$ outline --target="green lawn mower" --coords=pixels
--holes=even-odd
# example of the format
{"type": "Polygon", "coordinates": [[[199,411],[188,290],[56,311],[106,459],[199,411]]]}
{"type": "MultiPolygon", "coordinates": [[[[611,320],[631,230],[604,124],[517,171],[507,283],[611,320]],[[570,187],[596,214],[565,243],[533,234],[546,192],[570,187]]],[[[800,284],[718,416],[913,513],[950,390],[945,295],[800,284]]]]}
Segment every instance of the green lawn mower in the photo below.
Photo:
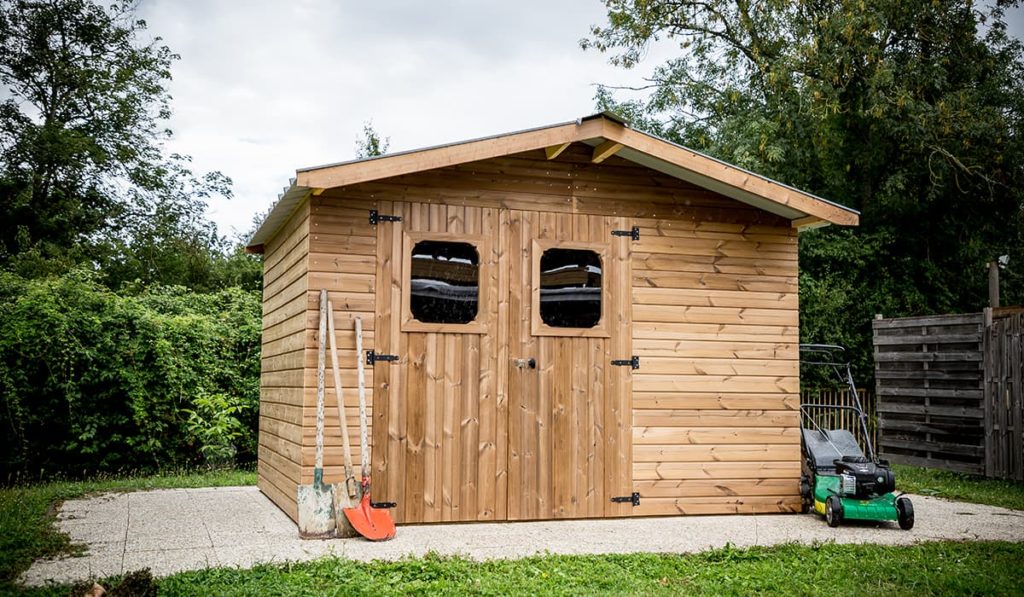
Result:
{"type": "MultiPolygon", "coordinates": [[[[804,513],[812,508],[824,517],[830,527],[837,527],[843,520],[897,521],[901,529],[910,530],[914,525],[914,511],[910,498],[895,494],[895,476],[887,461],[877,459],[868,433],[867,418],[861,405],[849,364],[843,357],[845,350],[842,346],[817,344],[802,344],[800,348],[803,366],[829,368],[848,389],[854,405],[801,404],[803,465],[800,487],[804,513]],[[827,429],[817,423],[815,415],[843,410],[852,411],[859,426],[866,450],[866,455],[853,433],[846,429],[827,429]]],[[[838,416],[826,416],[827,421],[838,421],[838,416]]]]}

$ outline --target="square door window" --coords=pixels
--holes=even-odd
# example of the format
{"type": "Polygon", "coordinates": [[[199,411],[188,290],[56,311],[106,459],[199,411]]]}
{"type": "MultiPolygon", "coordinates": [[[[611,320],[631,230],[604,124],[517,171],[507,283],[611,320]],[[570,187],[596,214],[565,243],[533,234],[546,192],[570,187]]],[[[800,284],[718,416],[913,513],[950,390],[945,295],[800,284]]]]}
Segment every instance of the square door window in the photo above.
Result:
{"type": "Polygon", "coordinates": [[[414,245],[411,255],[409,308],[413,317],[422,323],[465,324],[476,320],[479,308],[480,258],[476,247],[471,243],[431,240],[421,240],[414,245]]]}
{"type": "Polygon", "coordinates": [[[603,272],[601,255],[593,250],[566,248],[547,248],[540,258],[539,308],[541,321],[548,326],[556,328],[593,328],[600,322],[602,313],[602,294],[603,272]]]}

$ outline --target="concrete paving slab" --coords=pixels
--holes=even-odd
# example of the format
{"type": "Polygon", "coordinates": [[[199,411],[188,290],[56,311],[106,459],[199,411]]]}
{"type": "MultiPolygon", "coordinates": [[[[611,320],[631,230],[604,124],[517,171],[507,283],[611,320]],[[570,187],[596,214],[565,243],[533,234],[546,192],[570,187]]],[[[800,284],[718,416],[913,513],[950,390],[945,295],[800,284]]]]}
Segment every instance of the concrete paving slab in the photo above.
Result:
{"type": "Polygon", "coordinates": [[[36,561],[21,579],[25,584],[66,583],[149,567],[156,576],[212,566],[248,567],[261,563],[303,561],[331,555],[362,561],[420,556],[430,551],[479,559],[514,558],[546,553],[583,554],[650,552],[689,553],[731,545],[739,547],[797,542],[808,544],[821,542],[903,544],[934,540],[991,540],[1024,541],[1024,512],[913,495],[918,526],[906,533],[892,523],[845,524],[833,530],[817,515],[704,516],[595,520],[400,526],[396,539],[381,544],[357,539],[306,541],[299,540],[294,523],[254,487],[197,489],[161,490],[118,495],[110,494],[66,502],[59,511],[57,526],[88,549],[86,556],[36,561]]]}
{"type": "Polygon", "coordinates": [[[131,552],[126,550],[123,561],[122,568],[125,573],[147,568],[156,576],[165,576],[183,571],[202,569],[218,566],[219,562],[213,547],[203,547],[201,548],[175,549],[131,552]]]}
{"type": "Polygon", "coordinates": [[[152,535],[141,533],[134,533],[129,535],[125,548],[126,553],[149,551],[172,550],[207,548],[213,548],[213,543],[209,534],[204,530],[198,531],[190,528],[186,533],[163,533],[152,535]]]}

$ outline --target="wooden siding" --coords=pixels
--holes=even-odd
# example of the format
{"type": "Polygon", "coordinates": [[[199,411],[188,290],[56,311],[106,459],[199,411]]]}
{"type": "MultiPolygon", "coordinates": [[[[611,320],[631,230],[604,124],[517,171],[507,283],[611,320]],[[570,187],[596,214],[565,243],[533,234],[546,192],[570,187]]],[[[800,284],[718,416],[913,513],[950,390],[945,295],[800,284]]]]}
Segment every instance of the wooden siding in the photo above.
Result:
{"type": "Polygon", "coordinates": [[[798,481],[800,475],[797,262],[797,233],[789,226],[711,220],[693,221],[662,217],[636,219],[641,239],[633,244],[632,280],[634,353],[640,357],[641,367],[633,375],[634,484],[642,497],[637,515],[775,512],[795,510],[799,506],[798,481]]]}
{"type": "MultiPolygon", "coordinates": [[[[604,339],[599,349],[580,351],[579,364],[637,355],[642,367],[631,374],[615,366],[628,382],[603,381],[604,390],[617,396],[617,420],[591,409],[575,395],[594,384],[571,366],[564,373],[571,381],[563,408],[567,424],[603,417],[604,452],[613,450],[642,499],[640,508],[616,505],[604,515],[642,515],[788,511],[799,507],[797,240],[789,221],[613,156],[600,164],[590,163],[592,148],[576,143],[554,160],[547,160],[542,150],[328,190],[311,199],[308,241],[308,278],[300,293],[304,306],[284,323],[302,331],[300,368],[267,370],[264,380],[306,389],[289,397],[306,408],[267,407],[268,428],[289,438],[295,483],[312,480],[315,359],[315,291],[328,287],[334,300],[346,392],[354,386],[354,339],[349,331],[353,314],[363,314],[366,346],[414,360],[436,395],[466,362],[440,356],[461,352],[452,343],[474,343],[467,335],[395,333],[402,306],[389,290],[399,281],[401,265],[392,259],[403,241],[390,224],[368,225],[369,208],[390,214],[414,202],[431,217],[474,206],[493,212],[499,234],[508,234],[517,210],[543,222],[562,214],[572,222],[589,215],[616,219],[616,228],[641,227],[641,241],[627,242],[633,254],[619,268],[630,272],[615,291],[633,305],[616,319],[633,330],[620,344],[604,339]],[[625,439],[614,446],[609,441],[617,432],[625,439]]],[[[367,380],[376,391],[372,442],[387,449],[373,452],[375,483],[381,499],[400,501],[400,508],[420,508],[423,521],[517,518],[511,506],[521,488],[510,488],[515,440],[504,427],[513,415],[512,401],[523,399],[510,376],[510,338],[530,326],[505,303],[497,306],[497,345],[466,353],[491,362],[488,413],[471,418],[461,411],[479,405],[459,402],[459,413],[436,407],[418,414],[423,421],[402,420],[397,406],[412,386],[400,367],[378,365],[367,380]],[[423,458],[408,442],[427,444],[427,426],[433,431],[429,448],[439,455],[430,477],[431,499],[426,501],[428,467],[398,496],[399,479],[408,484],[409,458],[423,458]],[[486,480],[493,485],[470,487],[464,482],[471,466],[486,480]],[[458,443],[437,440],[467,433],[458,443]],[[409,438],[410,424],[424,432],[409,438]]],[[[628,490],[607,485],[591,490],[587,473],[558,489],[559,495],[583,497],[582,506],[564,516],[592,516],[591,504],[628,490]]],[[[522,255],[506,254],[508,266],[497,267],[497,293],[504,297],[526,292],[522,255]]],[[[340,443],[329,383],[327,394],[327,481],[340,480],[340,443]]],[[[561,350],[556,343],[587,340],[552,338],[545,355],[561,350]]],[[[568,442],[584,443],[594,438],[569,430],[568,442]]],[[[346,395],[346,405],[354,416],[355,392],[346,395]]],[[[569,460],[545,465],[577,467],[569,450],[569,460]]],[[[541,431],[552,435],[554,421],[541,431]]]]}
{"type": "MultiPolygon", "coordinates": [[[[314,196],[310,198],[308,287],[304,297],[305,341],[302,370],[302,383],[305,388],[302,407],[291,412],[291,416],[302,421],[301,483],[312,483],[315,454],[317,339],[320,289],[327,289],[334,313],[343,401],[357,480],[360,457],[358,406],[357,358],[366,358],[356,354],[355,317],[362,317],[364,351],[375,349],[376,303],[376,228],[369,224],[368,211],[376,207],[375,202],[359,201],[341,202],[314,196]]],[[[344,479],[342,438],[330,361],[328,356],[325,395],[324,477],[325,483],[341,483],[344,479]]],[[[367,365],[365,370],[368,410],[369,438],[373,437],[373,408],[374,368],[367,365]]]]}
{"type": "Polygon", "coordinates": [[[303,423],[301,416],[304,386],[301,374],[304,366],[306,335],[306,302],[309,240],[309,206],[304,202],[277,235],[265,245],[264,272],[262,350],[258,461],[258,487],[292,518],[297,516],[296,495],[300,477],[303,423]]]}

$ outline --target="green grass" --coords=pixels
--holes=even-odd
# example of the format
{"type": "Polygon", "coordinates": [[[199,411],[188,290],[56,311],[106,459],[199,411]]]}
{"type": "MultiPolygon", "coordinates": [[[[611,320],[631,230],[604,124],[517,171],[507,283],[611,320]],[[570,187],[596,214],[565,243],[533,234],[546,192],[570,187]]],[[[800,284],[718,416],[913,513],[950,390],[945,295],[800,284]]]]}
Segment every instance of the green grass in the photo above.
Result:
{"type": "Polygon", "coordinates": [[[131,491],[148,489],[245,485],[256,484],[255,472],[239,470],[213,470],[177,472],[140,477],[125,476],[102,478],[86,481],[62,481],[0,489],[0,593],[11,589],[13,581],[37,558],[77,552],[68,537],[57,531],[53,523],[56,506],[63,501],[94,493],[113,491],[131,491]]]}
{"type": "MultiPolygon", "coordinates": [[[[846,545],[826,544],[818,546],[783,545],[771,548],[723,549],[691,555],[644,554],[585,556],[554,555],[477,563],[460,558],[435,556],[391,562],[360,563],[332,558],[299,564],[263,565],[250,570],[214,569],[182,573],[156,581],[160,595],[465,595],[677,595],[866,595],[1011,595],[1024,593],[1019,567],[1024,558],[1024,545],[1000,542],[963,543],[945,542],[908,546],[846,545]]],[[[66,588],[37,590],[39,595],[66,595],[66,588]]],[[[115,578],[103,586],[117,586],[115,578]]]]}
{"type": "Polygon", "coordinates": [[[896,475],[897,488],[901,491],[923,495],[934,496],[953,500],[997,506],[1020,510],[1024,510],[1024,483],[991,479],[940,470],[901,465],[892,465],[896,475]]]}

